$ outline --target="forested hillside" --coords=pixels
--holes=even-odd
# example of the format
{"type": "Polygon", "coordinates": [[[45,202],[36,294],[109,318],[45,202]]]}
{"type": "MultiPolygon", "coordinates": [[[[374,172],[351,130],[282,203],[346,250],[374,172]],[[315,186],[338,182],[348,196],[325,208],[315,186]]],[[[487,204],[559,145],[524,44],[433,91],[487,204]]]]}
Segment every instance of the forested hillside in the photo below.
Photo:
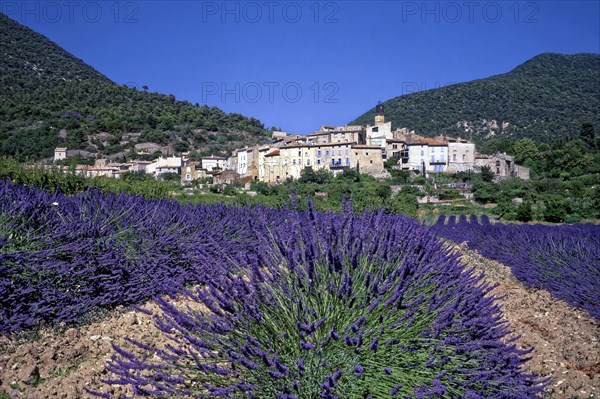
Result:
{"type": "Polygon", "coordinates": [[[150,142],[162,145],[172,151],[196,150],[200,153],[219,153],[241,146],[269,141],[270,134],[259,120],[234,113],[228,114],[216,107],[202,106],[185,101],[179,101],[172,95],[147,92],[117,84],[40,34],[0,14],[0,155],[13,155],[22,160],[49,157],[57,145],[86,151],[93,155],[130,154],[136,143],[150,142]]]}
{"type": "MultiPolygon", "coordinates": [[[[596,127],[600,127],[600,54],[563,55],[546,53],[535,57],[504,74],[473,81],[396,97],[385,102],[386,120],[392,121],[393,127],[407,127],[425,135],[434,135],[440,133],[457,134],[475,141],[480,144],[486,140],[501,137],[522,138],[527,137],[539,142],[552,143],[560,139],[576,136],[583,123],[591,123],[596,127]]],[[[372,123],[374,113],[372,109],[353,121],[352,125],[372,123]]]]}

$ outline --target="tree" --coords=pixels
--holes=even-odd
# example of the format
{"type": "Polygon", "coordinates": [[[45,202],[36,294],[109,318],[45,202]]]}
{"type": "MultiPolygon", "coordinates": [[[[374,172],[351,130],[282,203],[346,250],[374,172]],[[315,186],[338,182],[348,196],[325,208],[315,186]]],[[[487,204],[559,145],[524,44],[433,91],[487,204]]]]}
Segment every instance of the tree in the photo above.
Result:
{"type": "Polygon", "coordinates": [[[184,152],[189,150],[189,146],[188,143],[181,141],[180,141],[174,144],[174,150],[179,153],[184,152]]]}
{"type": "Polygon", "coordinates": [[[491,202],[495,201],[497,193],[497,187],[493,184],[484,182],[479,184],[475,187],[473,196],[475,200],[480,201],[484,203],[491,202]]]}
{"type": "Polygon", "coordinates": [[[556,223],[560,223],[564,222],[567,214],[566,205],[564,199],[558,196],[553,196],[543,201],[546,208],[544,212],[544,220],[548,222],[556,223]]]}
{"type": "Polygon", "coordinates": [[[593,125],[590,123],[583,123],[580,131],[579,138],[585,142],[588,149],[592,149],[595,148],[596,144],[595,134],[593,125]]]}
{"type": "Polygon", "coordinates": [[[494,174],[489,166],[486,165],[481,168],[481,177],[484,182],[492,182],[494,177],[494,174]]]}
{"type": "Polygon", "coordinates": [[[531,202],[527,201],[525,201],[518,206],[516,212],[516,217],[518,221],[524,222],[528,222],[532,220],[533,214],[532,206],[531,202]]]}
{"type": "Polygon", "coordinates": [[[310,183],[325,184],[329,182],[333,177],[332,173],[323,169],[317,170],[319,171],[314,171],[311,167],[307,167],[301,171],[300,179],[297,180],[301,183],[310,183]]]}
{"type": "Polygon", "coordinates": [[[523,164],[527,161],[535,161],[539,160],[540,154],[538,147],[534,141],[528,138],[524,138],[515,142],[513,146],[515,161],[518,164],[523,164]]]}

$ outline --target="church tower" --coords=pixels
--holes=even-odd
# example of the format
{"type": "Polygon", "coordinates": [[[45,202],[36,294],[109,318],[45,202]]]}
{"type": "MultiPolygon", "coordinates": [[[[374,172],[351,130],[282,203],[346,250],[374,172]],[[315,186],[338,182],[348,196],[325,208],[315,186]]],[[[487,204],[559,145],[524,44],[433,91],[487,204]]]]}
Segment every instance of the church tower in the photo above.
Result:
{"type": "Polygon", "coordinates": [[[384,108],[383,104],[379,101],[376,107],[375,114],[375,126],[380,125],[385,123],[385,117],[384,108]]]}

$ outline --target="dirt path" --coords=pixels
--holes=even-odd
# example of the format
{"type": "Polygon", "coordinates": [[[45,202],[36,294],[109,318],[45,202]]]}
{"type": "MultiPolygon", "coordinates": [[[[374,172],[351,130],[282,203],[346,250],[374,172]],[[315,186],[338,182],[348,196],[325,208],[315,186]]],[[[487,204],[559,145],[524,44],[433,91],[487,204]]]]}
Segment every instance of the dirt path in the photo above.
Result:
{"type": "MultiPolygon", "coordinates": [[[[511,329],[522,335],[517,344],[522,348],[536,347],[527,365],[528,371],[552,377],[548,397],[556,399],[586,398],[600,398],[600,325],[582,310],[575,309],[563,302],[554,300],[547,291],[527,288],[512,276],[509,268],[480,256],[476,252],[461,248],[465,262],[486,274],[486,280],[499,286],[492,293],[505,298],[498,299],[511,329]]],[[[114,394],[129,392],[123,387],[110,387],[100,383],[100,379],[108,376],[104,366],[113,353],[111,341],[127,348],[126,336],[151,344],[160,343],[160,335],[155,328],[151,317],[142,312],[119,309],[106,320],[75,329],[70,329],[61,334],[44,330],[40,339],[20,345],[5,338],[0,338],[0,399],[19,398],[57,398],[74,399],[91,397],[84,391],[84,387],[110,392],[114,394]]],[[[156,312],[157,305],[150,303],[144,307],[156,312]]]]}
{"type": "Polygon", "coordinates": [[[523,349],[536,348],[528,356],[532,358],[527,364],[527,370],[543,376],[551,376],[552,380],[547,390],[549,398],[559,399],[584,398],[600,398],[600,324],[585,311],[572,307],[563,301],[554,299],[548,291],[526,287],[514,277],[510,269],[504,265],[481,256],[477,253],[460,246],[464,261],[477,270],[485,273],[485,280],[499,286],[491,293],[499,297],[498,301],[511,330],[521,335],[517,342],[519,347],[523,349]]]}

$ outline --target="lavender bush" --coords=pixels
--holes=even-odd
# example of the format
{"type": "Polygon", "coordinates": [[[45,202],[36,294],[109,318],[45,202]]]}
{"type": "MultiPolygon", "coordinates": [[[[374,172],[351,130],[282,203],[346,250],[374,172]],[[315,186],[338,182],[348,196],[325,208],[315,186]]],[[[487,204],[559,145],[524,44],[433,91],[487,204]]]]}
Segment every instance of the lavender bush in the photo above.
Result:
{"type": "MultiPolygon", "coordinates": [[[[256,234],[257,244],[269,254],[262,259],[250,258],[248,263],[232,265],[223,260],[219,265],[220,274],[186,296],[186,302],[204,304],[204,312],[196,306],[178,306],[158,298],[163,313],[155,320],[166,339],[165,347],[153,347],[131,340],[144,353],[141,357],[118,346],[108,368],[112,375],[107,383],[130,385],[137,396],[169,397],[274,398],[434,398],[449,397],[484,398],[530,398],[542,393],[543,383],[520,370],[522,354],[506,336],[507,332],[487,287],[472,272],[464,271],[456,257],[446,251],[438,241],[414,221],[380,212],[366,212],[361,215],[305,212],[278,212],[280,218],[264,217],[271,211],[260,210],[253,227],[267,226],[268,235],[256,234]]],[[[95,392],[108,399],[110,394],[95,392]]]]}
{"type": "Polygon", "coordinates": [[[552,295],[569,303],[574,306],[585,309],[594,317],[600,320],[600,247],[600,226],[591,224],[551,225],[504,224],[500,223],[491,224],[488,217],[484,215],[479,224],[476,218],[471,218],[470,223],[461,218],[457,224],[451,216],[446,224],[442,215],[432,229],[437,233],[458,243],[466,242],[469,247],[487,257],[498,261],[510,267],[515,276],[529,286],[548,290],[552,295]]]}

